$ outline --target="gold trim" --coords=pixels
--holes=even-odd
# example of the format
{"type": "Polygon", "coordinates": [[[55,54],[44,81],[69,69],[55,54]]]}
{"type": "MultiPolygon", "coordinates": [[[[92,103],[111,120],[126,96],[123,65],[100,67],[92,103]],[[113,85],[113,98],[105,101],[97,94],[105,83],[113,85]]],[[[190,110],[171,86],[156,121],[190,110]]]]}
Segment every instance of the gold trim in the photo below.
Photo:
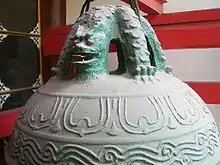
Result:
{"type": "Polygon", "coordinates": [[[36,26],[32,29],[33,30],[28,33],[31,34],[39,35],[39,31],[40,25],[39,27],[39,22],[37,22],[36,26]]]}
{"type": "MultiPolygon", "coordinates": [[[[41,44],[42,38],[40,38],[39,43],[39,48],[40,46],[39,51],[39,58],[40,72],[40,78],[41,82],[40,80],[41,85],[43,85],[43,70],[42,55],[42,48],[41,50],[42,42],[41,44]]],[[[40,36],[41,34],[41,14],[40,13],[41,9],[40,5],[41,6],[40,0],[38,0],[38,19],[39,25],[38,23],[39,29],[38,28],[39,31],[40,36]]]]}
{"type": "Polygon", "coordinates": [[[8,31],[0,30],[0,33],[3,34],[11,35],[16,36],[30,36],[37,37],[41,37],[41,35],[39,34],[33,34],[22,32],[12,31],[8,31]]]}
{"type": "MultiPolygon", "coordinates": [[[[0,34],[0,43],[3,42],[4,39],[7,38],[8,35],[6,34],[0,34]]],[[[7,31],[6,27],[5,29],[1,23],[0,24],[0,29],[3,29],[1,30],[0,31],[5,31],[6,32],[7,31]]]]}
{"type": "Polygon", "coordinates": [[[31,90],[37,89],[41,86],[33,86],[35,87],[30,87],[15,89],[3,91],[0,91],[0,95],[4,95],[9,94],[20,92],[31,90]]]}
{"type": "MultiPolygon", "coordinates": [[[[32,86],[32,87],[41,86],[42,85],[41,80],[41,75],[39,73],[38,77],[35,82],[32,86]]],[[[35,88],[34,90],[31,91],[36,92],[35,88]]]]}
{"type": "Polygon", "coordinates": [[[0,43],[3,42],[5,38],[7,38],[8,35],[4,34],[0,34],[0,43]]]}
{"type": "Polygon", "coordinates": [[[40,46],[41,38],[42,37],[29,37],[37,47],[39,50],[39,55],[40,53],[41,44],[40,46]]]}
{"type": "Polygon", "coordinates": [[[35,83],[31,86],[33,87],[40,86],[42,85],[41,82],[41,78],[40,74],[39,74],[36,80],[35,79],[35,83]]]}
{"type": "Polygon", "coordinates": [[[41,17],[40,10],[41,12],[40,4],[41,6],[40,0],[38,0],[38,19],[39,25],[38,23],[39,29],[38,28],[39,31],[40,36],[41,34],[41,17]]]}
{"type": "Polygon", "coordinates": [[[0,21],[0,31],[8,31],[6,28],[5,29],[3,25],[0,21]]]}
{"type": "MultiPolygon", "coordinates": [[[[0,110],[1,110],[4,104],[10,96],[12,94],[3,94],[5,95],[0,95],[0,110]]],[[[10,88],[6,86],[6,84],[1,81],[1,78],[0,81],[0,92],[2,92],[12,90],[10,88]]]]}

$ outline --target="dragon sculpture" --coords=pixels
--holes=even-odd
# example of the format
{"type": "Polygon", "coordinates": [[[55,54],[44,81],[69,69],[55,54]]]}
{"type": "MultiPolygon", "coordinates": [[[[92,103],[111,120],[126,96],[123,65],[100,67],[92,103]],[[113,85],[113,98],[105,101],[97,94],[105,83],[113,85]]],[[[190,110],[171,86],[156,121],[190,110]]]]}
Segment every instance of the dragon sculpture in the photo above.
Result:
{"type": "Polygon", "coordinates": [[[101,74],[108,74],[108,56],[110,43],[114,43],[117,47],[118,63],[118,69],[109,74],[121,74],[128,73],[137,79],[144,80],[148,79],[150,77],[155,75],[156,71],[162,71],[171,72],[171,68],[167,64],[162,47],[153,29],[147,20],[142,17],[139,18],[131,8],[126,6],[103,5],[103,6],[94,7],[89,11],[81,15],[72,26],[70,33],[68,35],[56,66],[51,70],[56,76],[65,77],[72,77],[72,72],[73,68],[76,68],[76,77],[87,79],[97,77],[101,74]]]}

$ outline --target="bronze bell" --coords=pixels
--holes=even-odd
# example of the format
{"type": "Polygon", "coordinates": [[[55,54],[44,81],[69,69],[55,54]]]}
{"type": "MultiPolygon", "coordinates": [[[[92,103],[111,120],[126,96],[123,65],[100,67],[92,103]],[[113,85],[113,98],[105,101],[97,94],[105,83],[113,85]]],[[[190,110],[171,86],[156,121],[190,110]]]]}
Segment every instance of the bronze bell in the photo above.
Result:
{"type": "Polygon", "coordinates": [[[205,103],[189,86],[173,76],[170,67],[167,67],[166,58],[154,31],[146,19],[139,18],[130,7],[105,5],[94,8],[80,16],[73,26],[67,38],[56,67],[53,70],[55,75],[29,99],[22,111],[15,125],[6,153],[6,160],[9,165],[216,165],[220,164],[220,157],[219,134],[214,120],[205,103]],[[118,51],[119,66],[117,70],[109,74],[107,68],[108,58],[108,48],[110,42],[116,42],[118,51]],[[76,76],[72,75],[72,68],[76,68],[76,76]]]}

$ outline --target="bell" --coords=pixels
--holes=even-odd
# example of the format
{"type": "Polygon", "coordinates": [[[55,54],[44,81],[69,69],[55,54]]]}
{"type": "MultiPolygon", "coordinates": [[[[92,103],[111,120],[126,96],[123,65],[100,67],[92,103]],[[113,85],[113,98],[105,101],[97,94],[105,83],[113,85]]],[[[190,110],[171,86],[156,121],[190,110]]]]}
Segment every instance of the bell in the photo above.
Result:
{"type": "Polygon", "coordinates": [[[143,17],[139,18],[131,8],[124,6],[103,5],[92,9],[79,17],[73,26],[66,40],[57,65],[53,70],[55,75],[31,97],[24,107],[16,123],[6,151],[6,160],[9,165],[216,165],[220,164],[220,157],[219,134],[213,117],[203,100],[187,85],[172,75],[171,68],[167,66],[167,62],[160,44],[150,24],[143,17]],[[117,70],[108,74],[108,49],[111,41],[117,44],[119,66],[117,70]],[[77,74],[71,74],[74,67],[77,74]]]}

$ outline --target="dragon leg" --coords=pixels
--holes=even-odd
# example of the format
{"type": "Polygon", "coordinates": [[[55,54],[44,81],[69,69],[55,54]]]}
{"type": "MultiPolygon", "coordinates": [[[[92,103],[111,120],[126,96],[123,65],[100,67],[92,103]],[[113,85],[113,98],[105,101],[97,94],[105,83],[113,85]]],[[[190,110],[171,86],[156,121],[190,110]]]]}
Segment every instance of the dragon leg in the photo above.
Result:
{"type": "Polygon", "coordinates": [[[137,79],[144,79],[155,74],[156,70],[156,68],[155,67],[151,65],[150,54],[146,40],[144,31],[138,17],[134,12],[133,10],[127,7],[123,6],[118,8],[117,15],[119,18],[118,24],[119,24],[120,38],[125,56],[125,62],[126,70],[137,79]]]}

